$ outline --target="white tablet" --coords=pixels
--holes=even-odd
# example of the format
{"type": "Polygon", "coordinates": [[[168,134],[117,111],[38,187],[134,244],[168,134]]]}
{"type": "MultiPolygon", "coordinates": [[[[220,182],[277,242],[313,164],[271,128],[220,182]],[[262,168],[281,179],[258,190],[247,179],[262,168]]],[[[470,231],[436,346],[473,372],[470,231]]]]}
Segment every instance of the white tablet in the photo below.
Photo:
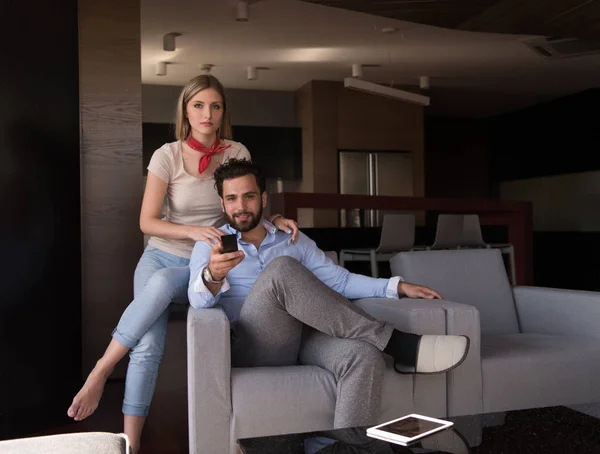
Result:
{"type": "Polygon", "coordinates": [[[436,432],[446,429],[454,424],[453,422],[429,417],[417,414],[409,414],[409,415],[378,425],[367,429],[367,435],[378,439],[403,445],[407,445],[436,432]]]}

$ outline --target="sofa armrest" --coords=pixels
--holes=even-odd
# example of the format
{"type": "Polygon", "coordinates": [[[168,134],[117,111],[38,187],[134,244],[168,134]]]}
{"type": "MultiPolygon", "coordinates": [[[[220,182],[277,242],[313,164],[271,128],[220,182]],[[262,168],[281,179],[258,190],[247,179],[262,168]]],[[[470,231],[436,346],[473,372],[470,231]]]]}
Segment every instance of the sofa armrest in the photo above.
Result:
{"type": "Polygon", "coordinates": [[[430,300],[403,298],[399,300],[384,298],[364,298],[353,301],[360,307],[372,316],[379,320],[391,323],[399,330],[421,334],[462,334],[479,339],[480,335],[480,328],[479,313],[476,307],[460,303],[444,300],[430,300]]]}
{"type": "Polygon", "coordinates": [[[422,300],[418,300],[406,298],[401,299],[375,298],[363,298],[352,301],[358,306],[370,315],[378,320],[387,322],[392,324],[398,329],[402,331],[423,334],[445,334],[445,314],[443,309],[434,305],[425,305],[422,300]]]}
{"type": "Polygon", "coordinates": [[[443,334],[466,335],[470,340],[470,348],[468,356],[461,366],[446,374],[446,401],[447,415],[439,416],[450,416],[479,413],[483,412],[483,398],[481,368],[481,348],[480,321],[479,312],[476,307],[460,303],[444,300],[431,300],[403,298],[399,300],[382,298],[368,298],[354,301],[357,305],[378,320],[390,322],[399,330],[421,334],[443,334]]]}
{"type": "Polygon", "coordinates": [[[230,327],[228,318],[222,308],[196,309],[189,307],[187,321],[188,388],[188,413],[190,454],[220,454],[229,451],[229,431],[232,408],[231,403],[231,378],[230,327]]]}
{"type": "Polygon", "coordinates": [[[479,310],[474,306],[448,301],[439,302],[446,312],[447,334],[468,336],[470,340],[469,352],[464,362],[457,368],[447,373],[447,402],[448,416],[454,416],[483,413],[483,391],[481,349],[481,326],[479,310]]]}
{"type": "Polygon", "coordinates": [[[526,333],[565,335],[574,336],[587,336],[600,339],[600,332],[597,327],[600,322],[600,292],[560,289],[540,287],[516,286],[513,291],[521,332],[526,333]]]}

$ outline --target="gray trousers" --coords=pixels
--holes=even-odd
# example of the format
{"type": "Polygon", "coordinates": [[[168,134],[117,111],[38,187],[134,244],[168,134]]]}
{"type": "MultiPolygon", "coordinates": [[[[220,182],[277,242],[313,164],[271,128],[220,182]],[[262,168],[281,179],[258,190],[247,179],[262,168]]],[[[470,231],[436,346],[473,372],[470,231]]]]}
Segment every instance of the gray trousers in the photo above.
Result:
{"type": "Polygon", "coordinates": [[[393,326],[376,320],[326,285],[296,260],[290,257],[278,257],[271,262],[259,276],[241,309],[240,318],[235,329],[236,339],[232,347],[233,360],[236,367],[279,366],[299,364],[316,365],[330,371],[336,377],[337,389],[334,428],[369,425],[377,422],[380,407],[384,362],[381,352],[387,344],[393,331],[393,326]]]}

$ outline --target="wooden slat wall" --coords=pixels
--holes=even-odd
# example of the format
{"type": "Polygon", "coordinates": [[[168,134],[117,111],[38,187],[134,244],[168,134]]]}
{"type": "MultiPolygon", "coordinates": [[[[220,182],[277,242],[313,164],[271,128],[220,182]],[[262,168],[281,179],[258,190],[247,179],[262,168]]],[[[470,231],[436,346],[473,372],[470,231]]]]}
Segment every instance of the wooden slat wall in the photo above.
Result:
{"type": "Polygon", "coordinates": [[[548,35],[562,37],[578,37],[582,39],[600,39],[600,2],[595,1],[565,0],[550,2],[543,0],[539,0],[523,2],[522,0],[503,0],[479,15],[475,16],[461,24],[458,28],[463,30],[540,35],[548,35]]]}
{"type": "Polygon", "coordinates": [[[340,8],[385,17],[442,27],[484,32],[572,37],[583,39],[600,39],[600,2],[593,0],[462,0],[416,1],[378,0],[303,0],[311,3],[340,8]]]}
{"type": "MultiPolygon", "coordinates": [[[[79,0],[79,34],[81,141],[82,262],[83,301],[82,306],[82,337],[83,371],[86,375],[109,343],[112,330],[133,295],[133,273],[143,248],[143,239],[138,223],[142,191],[142,159],[140,39],[140,5],[138,0],[79,0]]],[[[124,364],[114,375],[122,374],[124,364]]]]}
{"type": "Polygon", "coordinates": [[[498,0],[425,0],[420,1],[376,0],[303,0],[309,2],[326,6],[346,9],[378,16],[387,17],[406,21],[426,24],[443,27],[454,28],[467,19],[480,14],[488,8],[498,2],[498,0]]]}

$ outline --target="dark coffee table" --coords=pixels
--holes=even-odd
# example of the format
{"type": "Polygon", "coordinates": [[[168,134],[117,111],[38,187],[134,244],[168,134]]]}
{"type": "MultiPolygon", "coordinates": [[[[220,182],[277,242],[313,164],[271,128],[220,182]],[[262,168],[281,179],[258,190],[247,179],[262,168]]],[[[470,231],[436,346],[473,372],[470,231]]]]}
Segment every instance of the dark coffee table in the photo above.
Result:
{"type": "Polygon", "coordinates": [[[395,453],[416,454],[424,453],[483,454],[600,454],[600,419],[585,414],[566,407],[559,406],[533,409],[447,418],[455,423],[454,428],[430,436],[411,446],[407,447],[381,441],[366,436],[366,427],[242,439],[237,442],[245,454],[305,454],[305,447],[324,446],[312,451],[321,454],[391,454],[395,453]]]}

